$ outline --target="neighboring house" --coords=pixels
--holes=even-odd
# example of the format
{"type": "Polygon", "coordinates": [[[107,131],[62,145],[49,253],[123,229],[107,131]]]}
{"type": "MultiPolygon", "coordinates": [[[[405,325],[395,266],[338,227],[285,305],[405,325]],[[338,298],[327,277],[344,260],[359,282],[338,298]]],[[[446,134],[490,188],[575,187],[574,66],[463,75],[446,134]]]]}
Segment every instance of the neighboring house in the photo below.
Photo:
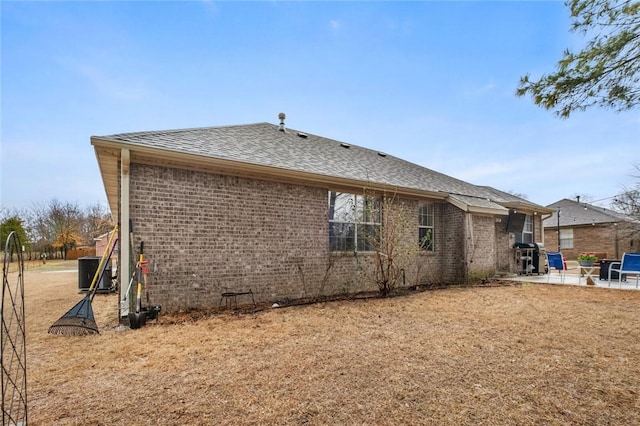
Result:
{"type": "Polygon", "coordinates": [[[606,254],[606,258],[613,259],[620,259],[625,252],[639,252],[640,222],[626,215],[618,213],[608,209],[579,201],[579,196],[577,200],[563,199],[547,206],[554,211],[551,217],[544,220],[544,231],[547,250],[554,251],[560,250],[566,259],[576,259],[580,253],[591,252],[606,254]]]}
{"type": "MultiPolygon", "coordinates": [[[[96,244],[95,247],[95,256],[102,257],[107,249],[109,248],[109,241],[112,236],[113,231],[109,232],[101,235],[95,238],[94,240],[96,244]]],[[[116,257],[118,252],[117,247],[117,242],[112,254],[112,257],[116,257]]]]}
{"type": "Polygon", "coordinates": [[[512,245],[517,241],[542,241],[542,215],[552,213],[549,209],[495,189],[477,186],[377,151],[286,128],[283,121],[279,126],[267,123],[193,129],[143,132],[91,137],[111,209],[120,224],[120,279],[125,288],[132,271],[131,260],[129,225],[131,219],[136,248],[144,241],[144,255],[150,261],[147,282],[148,300],[168,312],[217,307],[222,293],[252,289],[257,301],[273,301],[376,290],[376,284],[369,279],[373,257],[369,237],[382,227],[381,198],[386,197],[408,212],[408,229],[401,238],[417,249],[413,260],[405,266],[405,284],[460,283],[470,277],[491,277],[498,271],[514,271],[512,245]],[[516,210],[527,217],[514,234],[506,231],[507,221],[516,210]]]}

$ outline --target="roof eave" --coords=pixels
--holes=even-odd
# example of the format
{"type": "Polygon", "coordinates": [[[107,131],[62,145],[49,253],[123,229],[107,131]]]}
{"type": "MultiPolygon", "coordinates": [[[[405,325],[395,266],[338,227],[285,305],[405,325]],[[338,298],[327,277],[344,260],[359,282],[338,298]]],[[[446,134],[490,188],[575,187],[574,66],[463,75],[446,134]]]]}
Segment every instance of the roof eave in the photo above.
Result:
{"type": "Polygon", "coordinates": [[[118,182],[118,175],[120,156],[120,149],[113,147],[103,146],[97,138],[92,137],[91,142],[94,148],[95,153],[102,179],[105,192],[112,216],[113,220],[117,221],[119,217],[118,182]]]}
{"type": "Polygon", "coordinates": [[[519,201],[509,201],[503,202],[493,201],[507,208],[512,208],[529,211],[536,213],[543,214],[551,214],[557,211],[556,209],[551,209],[547,207],[536,205],[530,203],[519,201]]]}
{"type": "Polygon", "coordinates": [[[476,206],[466,203],[458,198],[452,196],[448,196],[447,201],[456,207],[466,212],[477,214],[508,216],[508,209],[504,208],[492,208],[488,207],[476,206]]]}
{"type": "Polygon", "coordinates": [[[470,213],[481,214],[495,215],[506,216],[508,215],[508,209],[494,209],[490,208],[473,206],[469,206],[468,210],[470,213]]]}
{"type": "Polygon", "coordinates": [[[205,170],[212,170],[250,177],[281,180],[288,182],[295,181],[316,186],[318,185],[356,190],[362,190],[396,194],[412,197],[446,200],[448,194],[444,192],[423,190],[414,188],[400,187],[388,184],[327,175],[323,175],[270,166],[187,153],[153,147],[149,147],[106,138],[93,136],[90,141],[94,147],[109,204],[113,214],[118,215],[118,178],[117,173],[121,150],[130,149],[131,162],[138,162],[179,167],[199,168],[205,170]]]}

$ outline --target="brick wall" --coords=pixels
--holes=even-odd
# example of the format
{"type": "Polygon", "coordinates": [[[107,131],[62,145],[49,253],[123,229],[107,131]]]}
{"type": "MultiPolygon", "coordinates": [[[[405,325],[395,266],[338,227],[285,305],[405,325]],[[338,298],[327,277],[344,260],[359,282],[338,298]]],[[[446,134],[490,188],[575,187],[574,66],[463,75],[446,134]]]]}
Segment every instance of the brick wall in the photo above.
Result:
{"type": "Polygon", "coordinates": [[[495,221],[494,227],[495,237],[495,249],[496,271],[504,273],[515,271],[513,251],[511,247],[515,241],[515,235],[505,231],[506,223],[506,217],[502,217],[499,221],[495,221]]]}
{"type": "Polygon", "coordinates": [[[108,249],[108,244],[110,239],[113,231],[106,234],[96,241],[95,252],[94,256],[102,256],[104,252],[108,249]]]}
{"type": "Polygon", "coordinates": [[[621,222],[612,231],[616,237],[619,255],[616,257],[620,258],[626,252],[640,252],[640,225],[626,222],[621,222]]]}
{"type": "Polygon", "coordinates": [[[459,282],[458,272],[451,261],[460,250],[459,246],[452,249],[455,238],[451,238],[451,234],[460,231],[450,227],[455,223],[446,216],[461,210],[444,203],[434,203],[434,251],[421,250],[417,245],[419,240],[418,229],[418,212],[421,201],[413,199],[405,199],[401,198],[394,201],[394,207],[400,207],[405,212],[402,221],[407,222],[403,229],[402,238],[404,245],[398,248],[397,253],[396,263],[400,268],[405,270],[404,283],[400,282],[398,285],[414,286],[419,285],[424,286],[449,282],[459,282]],[[448,207],[452,207],[451,213],[448,207]]]}
{"type": "MultiPolygon", "coordinates": [[[[243,178],[189,170],[131,163],[130,214],[133,222],[135,245],[145,242],[145,256],[150,262],[145,303],[162,305],[165,312],[193,309],[204,309],[218,306],[221,292],[253,289],[257,301],[273,301],[376,290],[376,285],[371,279],[373,255],[368,253],[332,253],[328,251],[327,189],[243,178]]],[[[405,265],[407,285],[438,283],[460,283],[465,277],[465,213],[448,203],[436,203],[434,207],[435,221],[435,252],[417,252],[414,259],[405,265]]],[[[474,217],[474,231],[478,239],[475,262],[482,271],[496,268],[494,217],[474,217]]],[[[417,243],[418,200],[399,200],[410,212],[407,239],[417,243]]]]}
{"type": "Polygon", "coordinates": [[[555,228],[552,229],[548,228],[543,231],[544,233],[545,247],[547,251],[554,252],[558,252],[558,234],[555,228]]]}
{"type": "Polygon", "coordinates": [[[442,204],[439,209],[440,217],[436,217],[437,228],[436,232],[440,231],[442,235],[436,242],[440,244],[436,249],[438,252],[438,261],[441,265],[441,276],[442,282],[449,283],[461,283],[464,279],[465,271],[466,271],[464,246],[465,242],[465,213],[461,210],[450,204],[442,204]]]}
{"type": "Polygon", "coordinates": [[[574,228],[574,242],[573,249],[563,249],[562,251],[565,257],[569,259],[575,259],[581,252],[601,252],[607,254],[607,258],[611,257],[615,257],[615,239],[613,227],[607,226],[593,226],[587,226],[574,228]]]}
{"type": "MultiPolygon", "coordinates": [[[[418,210],[421,200],[399,198],[394,200],[394,208],[404,209],[406,216],[401,220],[406,220],[406,224],[403,228],[403,238],[408,244],[396,251],[396,264],[405,271],[404,284],[408,286],[463,282],[465,273],[464,264],[463,236],[464,232],[463,226],[465,215],[461,210],[448,203],[434,203],[434,213],[435,251],[426,251],[417,249],[418,235],[418,210]]],[[[327,287],[336,293],[366,290],[377,290],[377,286],[372,281],[372,263],[375,255],[369,253],[331,253],[334,263],[331,269],[327,287]]],[[[403,285],[401,280],[397,286],[403,285]]]]}
{"type": "Polygon", "coordinates": [[[533,234],[534,242],[539,243],[544,243],[545,236],[544,234],[541,216],[539,214],[535,214],[534,216],[533,214],[533,220],[534,232],[533,234]]]}
{"type": "Polygon", "coordinates": [[[326,213],[327,193],[324,189],[246,179],[173,168],[131,164],[130,212],[134,225],[136,245],[143,239],[147,256],[151,263],[148,285],[150,302],[161,304],[166,311],[217,306],[222,292],[247,290],[251,288],[258,300],[275,300],[287,297],[295,298],[304,297],[316,290],[311,285],[320,281],[327,254],[327,226],[326,213]],[[304,286],[299,268],[304,267],[304,286]]]}
{"type": "Polygon", "coordinates": [[[471,215],[471,224],[472,228],[470,233],[467,237],[467,247],[469,262],[469,267],[468,272],[471,277],[485,277],[494,276],[496,269],[496,247],[495,218],[492,216],[471,215]]]}

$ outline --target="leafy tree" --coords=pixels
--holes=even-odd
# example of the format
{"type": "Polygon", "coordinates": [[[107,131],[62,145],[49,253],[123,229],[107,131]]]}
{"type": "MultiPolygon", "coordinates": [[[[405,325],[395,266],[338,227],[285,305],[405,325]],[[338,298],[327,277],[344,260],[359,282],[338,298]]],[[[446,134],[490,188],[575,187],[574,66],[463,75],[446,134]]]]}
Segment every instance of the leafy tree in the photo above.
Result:
{"type": "Polygon", "coordinates": [[[627,0],[570,0],[566,3],[570,8],[573,21],[572,30],[586,36],[592,37],[581,52],[576,53],[566,50],[558,64],[556,73],[544,75],[537,81],[530,80],[528,75],[521,78],[516,94],[522,96],[529,94],[537,105],[554,112],[562,118],[568,118],[572,112],[596,105],[621,111],[635,107],[640,101],[640,3],[627,0]]]}
{"type": "Polygon", "coordinates": [[[48,212],[48,224],[53,233],[54,240],[51,245],[56,249],[59,249],[63,258],[66,258],[66,253],[68,249],[74,248],[82,243],[81,228],[82,230],[83,215],[81,210],[77,204],[59,202],[55,199],[50,202],[48,212]]]}
{"type": "Polygon", "coordinates": [[[7,218],[3,220],[0,224],[0,241],[2,245],[2,250],[4,250],[5,243],[8,237],[11,232],[15,231],[22,245],[26,247],[28,245],[28,241],[27,234],[23,226],[23,222],[21,218],[16,215],[7,218]]]}

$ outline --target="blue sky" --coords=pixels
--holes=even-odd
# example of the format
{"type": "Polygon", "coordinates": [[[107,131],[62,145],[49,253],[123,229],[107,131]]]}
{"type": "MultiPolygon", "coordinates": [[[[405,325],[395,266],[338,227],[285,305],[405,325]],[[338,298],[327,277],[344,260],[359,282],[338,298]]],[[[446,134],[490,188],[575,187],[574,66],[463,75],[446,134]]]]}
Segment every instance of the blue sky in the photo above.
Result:
{"type": "Polygon", "coordinates": [[[1,92],[0,207],[22,209],[53,198],[85,205],[106,201],[90,136],[127,132],[269,122],[276,124],[279,111],[287,113],[287,127],[383,151],[466,181],[526,195],[529,200],[544,205],[580,194],[595,200],[611,197],[633,183],[633,164],[640,163],[640,110],[618,114],[597,108],[563,120],[514,95],[520,76],[530,73],[533,78],[552,71],[565,48],[579,48],[585,41],[570,31],[569,11],[562,2],[279,2],[220,2],[198,1],[170,2],[1,2],[1,92]]]}

